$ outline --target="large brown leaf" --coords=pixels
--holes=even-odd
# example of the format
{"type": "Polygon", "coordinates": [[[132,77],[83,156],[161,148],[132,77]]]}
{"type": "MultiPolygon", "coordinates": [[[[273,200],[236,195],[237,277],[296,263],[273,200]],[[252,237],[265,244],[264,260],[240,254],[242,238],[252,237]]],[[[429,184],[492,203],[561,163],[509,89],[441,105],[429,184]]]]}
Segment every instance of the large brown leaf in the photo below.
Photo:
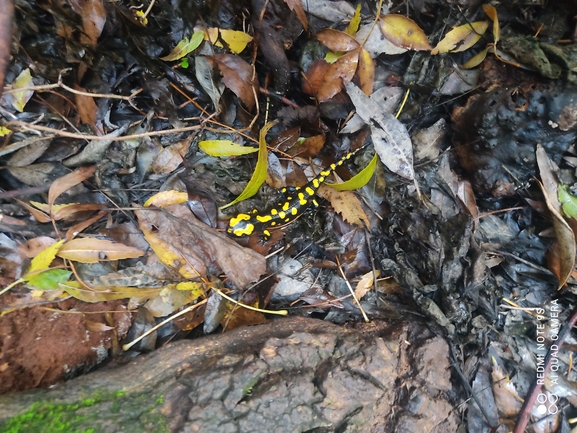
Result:
{"type": "Polygon", "coordinates": [[[344,55],[334,63],[330,65],[323,79],[316,98],[321,102],[327,101],[341,91],[344,84],[349,83],[352,79],[357,69],[359,56],[359,51],[355,50],[344,55]]]}
{"type": "Polygon", "coordinates": [[[253,67],[239,56],[231,54],[220,54],[208,58],[208,60],[214,62],[220,71],[222,75],[225,86],[234,92],[246,106],[250,110],[255,106],[255,97],[256,89],[253,71],[253,67]]]}

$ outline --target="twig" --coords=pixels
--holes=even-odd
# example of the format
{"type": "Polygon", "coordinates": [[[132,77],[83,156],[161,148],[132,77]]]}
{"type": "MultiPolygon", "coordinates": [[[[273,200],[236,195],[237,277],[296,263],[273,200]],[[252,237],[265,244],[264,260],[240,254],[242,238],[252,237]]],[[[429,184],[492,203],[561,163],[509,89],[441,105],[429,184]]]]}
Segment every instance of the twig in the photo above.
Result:
{"type": "Polygon", "coordinates": [[[367,316],[359,301],[359,300],[356,296],[353,289],[345,275],[343,270],[342,269],[340,262],[337,256],[336,261],[337,259],[338,268],[352,296],[360,310],[366,323],[369,323],[370,321],[367,316]]]}

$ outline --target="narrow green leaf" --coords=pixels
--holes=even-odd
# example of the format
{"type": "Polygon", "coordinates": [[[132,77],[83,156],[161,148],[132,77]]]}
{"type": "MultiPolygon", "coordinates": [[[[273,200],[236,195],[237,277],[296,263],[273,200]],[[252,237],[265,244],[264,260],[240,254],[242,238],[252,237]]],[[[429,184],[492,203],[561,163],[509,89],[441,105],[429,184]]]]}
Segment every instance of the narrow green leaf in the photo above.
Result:
{"type": "Polygon", "coordinates": [[[164,57],[159,58],[165,61],[172,61],[180,59],[188,54],[198,48],[204,39],[204,31],[197,31],[188,39],[186,38],[180,41],[170,54],[164,57]]]}
{"type": "Polygon", "coordinates": [[[69,278],[73,272],[62,269],[50,269],[46,271],[29,277],[27,281],[29,285],[41,290],[53,290],[58,289],[60,283],[65,283],[69,278]]]}
{"type": "Polygon", "coordinates": [[[360,15],[362,3],[359,3],[356,8],[355,13],[345,31],[348,35],[354,36],[357,32],[358,31],[361,20],[361,13],[360,15]]]}
{"type": "Polygon", "coordinates": [[[376,153],[369,163],[363,170],[353,177],[345,182],[341,183],[335,184],[326,183],[326,185],[336,190],[341,191],[349,191],[358,189],[362,187],[367,184],[373,175],[375,171],[378,160],[378,156],[376,153]]]}
{"type": "Polygon", "coordinates": [[[577,219],[577,197],[576,197],[568,192],[568,187],[564,185],[558,185],[558,200],[562,205],[562,209],[565,215],[570,218],[577,219]]]}
{"type": "Polygon", "coordinates": [[[252,147],[246,147],[239,144],[235,143],[230,140],[208,140],[199,142],[199,149],[211,156],[221,157],[226,156],[237,156],[244,155],[256,152],[260,149],[252,147]]]}
{"type": "Polygon", "coordinates": [[[259,139],[259,143],[258,158],[254,173],[244,190],[236,199],[220,208],[221,210],[253,196],[257,193],[260,187],[265,182],[268,166],[268,155],[266,141],[266,135],[271,128],[278,122],[274,121],[275,122],[270,122],[263,126],[260,132],[259,139]]]}

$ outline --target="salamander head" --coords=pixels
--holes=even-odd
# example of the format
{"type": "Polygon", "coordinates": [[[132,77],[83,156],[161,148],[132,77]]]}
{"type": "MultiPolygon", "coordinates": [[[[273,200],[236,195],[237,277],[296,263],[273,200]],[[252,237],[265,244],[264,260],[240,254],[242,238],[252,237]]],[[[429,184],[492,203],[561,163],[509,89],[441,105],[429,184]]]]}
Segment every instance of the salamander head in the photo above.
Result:
{"type": "Polygon", "coordinates": [[[227,229],[227,233],[240,237],[245,236],[251,235],[255,230],[255,226],[253,222],[251,222],[251,215],[241,213],[234,217],[230,219],[228,228],[227,229]]]}

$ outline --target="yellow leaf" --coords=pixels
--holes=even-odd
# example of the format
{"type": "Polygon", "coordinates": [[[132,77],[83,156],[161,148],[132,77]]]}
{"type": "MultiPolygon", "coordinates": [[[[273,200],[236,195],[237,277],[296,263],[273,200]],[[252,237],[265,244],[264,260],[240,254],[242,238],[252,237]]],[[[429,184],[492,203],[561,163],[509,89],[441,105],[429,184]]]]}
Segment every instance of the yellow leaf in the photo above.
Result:
{"type": "Polygon", "coordinates": [[[336,190],[341,191],[350,191],[358,189],[362,187],[367,184],[373,175],[375,171],[378,160],[378,156],[376,153],[367,166],[360,172],[347,181],[337,184],[333,184],[325,182],[325,186],[326,185],[336,190]]]}
{"type": "MultiPolygon", "coordinates": [[[[50,206],[47,204],[34,201],[30,200],[30,204],[36,208],[47,213],[50,213],[50,206]]],[[[69,204],[56,204],[52,205],[52,213],[55,214],[62,209],[73,205],[77,205],[79,203],[71,203],[69,204]]]]}
{"type": "Polygon", "coordinates": [[[83,238],[79,239],[74,239],[66,243],[63,247],[59,249],[57,255],[60,257],[83,263],[96,263],[102,261],[107,261],[131,258],[136,258],[144,255],[144,251],[123,244],[101,239],[89,238],[83,238]]]}
{"type": "Polygon", "coordinates": [[[166,56],[160,58],[161,60],[168,61],[172,61],[180,59],[198,48],[203,40],[205,36],[204,31],[196,31],[189,39],[185,38],[179,42],[175,48],[166,56]]]}
{"type": "Polygon", "coordinates": [[[188,194],[185,192],[181,192],[173,190],[163,191],[156,194],[151,197],[144,203],[144,207],[154,206],[159,207],[164,207],[171,204],[175,204],[184,203],[188,201],[188,194]]]}
{"type": "Polygon", "coordinates": [[[359,3],[356,8],[355,13],[345,31],[348,35],[354,36],[357,32],[358,31],[361,20],[361,15],[360,15],[362,3],[359,3]]]}
{"type": "Polygon", "coordinates": [[[375,76],[375,65],[373,60],[370,54],[366,49],[362,48],[360,52],[357,73],[361,90],[369,97],[373,92],[375,76]]]}
{"type": "Polygon", "coordinates": [[[318,195],[329,201],[336,212],[342,215],[343,219],[347,222],[362,227],[366,227],[370,228],[370,222],[362,207],[360,200],[350,191],[337,191],[322,184],[318,191],[318,195]]]}
{"type": "Polygon", "coordinates": [[[215,28],[210,28],[205,31],[204,39],[207,40],[217,47],[223,48],[223,45],[219,39],[219,36],[225,42],[232,53],[236,54],[241,53],[252,40],[252,36],[244,32],[235,30],[215,28]]]}
{"type": "Polygon", "coordinates": [[[38,273],[40,271],[48,269],[48,268],[56,256],[60,248],[64,244],[65,240],[64,239],[57,242],[40,252],[37,256],[33,258],[30,265],[24,277],[25,279],[27,275],[38,273]]]}
{"type": "Polygon", "coordinates": [[[478,22],[469,23],[456,27],[447,33],[444,37],[430,53],[433,55],[450,52],[461,52],[467,50],[477,43],[488,27],[488,21],[476,21],[478,22]]]}
{"type": "Polygon", "coordinates": [[[11,134],[12,132],[11,130],[3,126],[0,126],[0,137],[2,137],[11,134]]]}
{"type": "Polygon", "coordinates": [[[221,210],[226,208],[255,195],[266,179],[268,167],[268,155],[266,141],[266,135],[271,128],[276,125],[277,121],[270,122],[263,126],[260,132],[259,139],[259,145],[258,158],[254,173],[244,190],[236,199],[220,208],[221,210]]]}
{"type": "Polygon", "coordinates": [[[230,140],[208,140],[204,141],[200,141],[198,145],[201,150],[211,156],[221,157],[222,156],[237,156],[244,155],[256,152],[259,150],[258,148],[242,146],[242,145],[235,143],[230,140]]]}
{"type": "MultiPolygon", "coordinates": [[[[23,90],[12,94],[12,105],[18,112],[23,112],[25,105],[29,101],[33,94],[33,90],[23,90]]],[[[16,89],[25,88],[33,86],[32,75],[31,77],[30,68],[25,68],[27,69],[23,70],[12,84],[12,89],[16,89]]]]}
{"type": "Polygon", "coordinates": [[[493,22],[493,31],[494,43],[496,44],[500,39],[500,28],[498,20],[498,15],[496,9],[492,6],[487,4],[482,6],[484,11],[493,22]]]}
{"type": "Polygon", "coordinates": [[[70,295],[79,300],[90,303],[94,303],[113,300],[129,298],[136,298],[141,301],[157,297],[162,289],[158,288],[146,288],[124,287],[120,286],[114,287],[95,287],[94,290],[86,290],[79,282],[71,281],[73,282],[62,283],[58,286],[70,295]]]}
{"type": "Polygon", "coordinates": [[[201,297],[205,294],[202,283],[196,282],[188,281],[186,282],[181,282],[176,284],[176,289],[183,291],[190,291],[193,296],[193,301],[201,297]]]}
{"type": "Polygon", "coordinates": [[[380,16],[380,27],[383,34],[389,41],[398,47],[416,51],[427,50],[431,49],[427,36],[421,28],[412,20],[404,16],[396,14],[388,14],[380,16]]]}
{"type": "Polygon", "coordinates": [[[489,47],[483,50],[474,56],[462,65],[461,66],[462,69],[471,69],[479,65],[486,57],[489,47]]]}

